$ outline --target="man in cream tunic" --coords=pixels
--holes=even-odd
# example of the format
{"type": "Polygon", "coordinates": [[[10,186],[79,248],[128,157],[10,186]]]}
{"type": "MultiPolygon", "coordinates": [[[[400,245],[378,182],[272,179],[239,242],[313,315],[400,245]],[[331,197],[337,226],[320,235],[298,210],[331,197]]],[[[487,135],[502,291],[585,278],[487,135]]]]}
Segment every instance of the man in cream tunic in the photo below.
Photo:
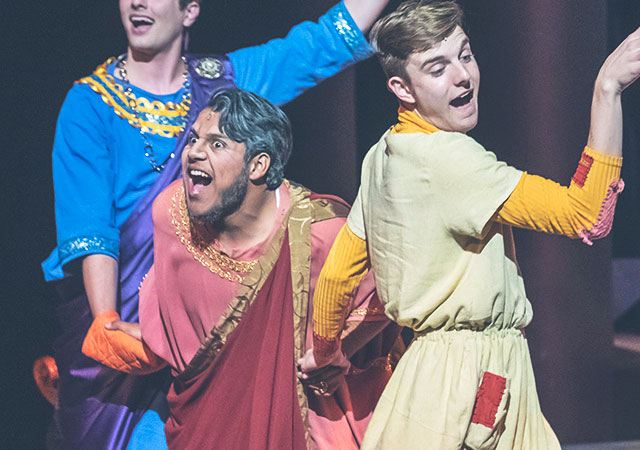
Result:
{"type": "Polygon", "coordinates": [[[640,29],[631,35],[611,54],[602,67],[595,84],[589,138],[570,186],[566,187],[508,166],[465,134],[477,125],[479,73],[466,33],[461,28],[462,12],[456,3],[411,0],[376,23],[371,34],[390,89],[400,102],[398,121],[368,153],[363,163],[361,188],[345,225],[336,239],[317,283],[314,306],[314,349],[301,360],[302,370],[310,370],[341,359],[339,334],[355,287],[370,267],[374,270],[378,292],[389,318],[414,330],[417,336],[397,366],[373,414],[362,448],[443,449],[471,448],[476,449],[560,449],[559,442],[541,412],[524,328],[532,320],[532,310],[516,260],[511,225],[582,239],[587,244],[609,233],[617,196],[624,186],[620,178],[622,135],[621,92],[640,76],[640,29]]]}
{"type": "MultiPolygon", "coordinates": [[[[389,448],[382,443],[404,435],[417,439],[408,448],[455,448],[464,441],[479,385],[485,371],[512,382],[494,402],[504,407],[495,414],[503,417],[506,400],[537,421],[535,442],[558,443],[540,412],[527,344],[521,330],[532,320],[532,311],[516,261],[511,227],[489,220],[514,189],[523,173],[498,161],[494,155],[463,134],[438,131],[432,134],[418,133],[386,134],[365,159],[359,198],[356,203],[363,213],[352,211],[348,219],[349,228],[358,236],[366,239],[380,297],[386,300],[385,313],[399,324],[411,327],[419,335],[400,362],[377,407],[373,421],[389,421],[379,429],[385,433],[375,438],[381,448],[389,448]],[[446,415],[441,408],[432,406],[446,405],[446,415]]],[[[480,442],[492,441],[493,428],[479,426],[480,442]]],[[[372,438],[378,424],[372,421],[366,438],[372,438]]]]}

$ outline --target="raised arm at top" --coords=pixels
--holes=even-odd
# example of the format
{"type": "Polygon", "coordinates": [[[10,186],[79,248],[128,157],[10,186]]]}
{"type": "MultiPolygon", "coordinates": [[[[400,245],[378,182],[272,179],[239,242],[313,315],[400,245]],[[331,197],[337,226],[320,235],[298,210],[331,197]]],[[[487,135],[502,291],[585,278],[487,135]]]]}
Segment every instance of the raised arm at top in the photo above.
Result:
{"type": "Polygon", "coordinates": [[[622,156],[622,117],[621,94],[623,90],[634,82],[640,75],[640,27],[631,34],[608,56],[599,72],[595,85],[591,113],[591,123],[588,142],[588,147],[612,156],[622,156]]]}
{"type": "Polygon", "coordinates": [[[366,33],[371,27],[388,3],[389,0],[344,0],[345,5],[355,22],[362,32],[366,33]]]}

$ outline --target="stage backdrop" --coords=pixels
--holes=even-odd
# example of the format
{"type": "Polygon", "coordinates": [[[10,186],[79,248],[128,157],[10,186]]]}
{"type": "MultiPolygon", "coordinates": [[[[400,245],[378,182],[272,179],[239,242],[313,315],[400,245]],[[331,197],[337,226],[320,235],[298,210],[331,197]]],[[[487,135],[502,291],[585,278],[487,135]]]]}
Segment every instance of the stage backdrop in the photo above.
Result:
{"type": "MultiPolygon", "coordinates": [[[[126,50],[115,1],[85,2],[36,0],[3,4],[2,41],[4,102],[1,149],[5,160],[2,179],[5,204],[5,237],[2,241],[2,345],[4,368],[0,391],[5,408],[0,425],[0,448],[43,448],[45,430],[53,412],[33,386],[30,372],[33,359],[49,352],[56,332],[52,293],[45,285],[38,265],[55,245],[50,154],[57,112],[72,83],[109,57],[126,50]]],[[[465,0],[469,30],[482,73],[480,124],[472,135],[501,158],[520,168],[568,183],[586,141],[592,83],[607,52],[607,5],[605,0],[524,1],[492,0],[465,0]]],[[[520,231],[516,236],[518,255],[534,310],[534,321],[528,332],[543,410],[564,443],[613,439],[621,431],[612,425],[618,411],[612,388],[615,372],[612,358],[611,239],[599,241],[593,249],[575,241],[520,231]]],[[[352,201],[359,183],[359,167],[363,155],[394,120],[396,103],[386,91],[383,76],[374,60],[328,81],[285,108],[294,125],[295,148],[287,175],[320,192],[336,193],[352,201]]],[[[223,52],[285,34],[291,24],[320,15],[333,1],[273,0],[205,0],[203,12],[192,32],[192,50],[200,52],[223,52]]],[[[628,184],[637,183],[637,172],[624,173],[628,184]]],[[[610,33],[613,42],[621,37],[610,33]]],[[[631,433],[640,434],[637,425],[631,433]]]]}

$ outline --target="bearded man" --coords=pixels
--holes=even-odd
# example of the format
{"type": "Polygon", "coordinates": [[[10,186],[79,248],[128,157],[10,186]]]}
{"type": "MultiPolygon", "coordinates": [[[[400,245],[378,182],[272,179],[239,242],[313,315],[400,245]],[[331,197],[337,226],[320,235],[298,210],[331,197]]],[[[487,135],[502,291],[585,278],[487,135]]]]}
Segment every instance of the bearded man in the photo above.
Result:
{"type": "Polygon", "coordinates": [[[338,198],[316,194],[283,179],[283,171],[292,147],[290,125],[284,113],[264,99],[236,88],[216,95],[191,128],[182,156],[182,177],[159,195],[153,205],[155,260],[140,289],[140,328],[116,320],[96,330],[96,341],[84,347],[86,353],[115,368],[131,372],[154,371],[168,363],[176,376],[168,396],[170,413],[165,429],[168,448],[231,448],[246,449],[359,448],[372,408],[390,373],[386,356],[397,334],[397,328],[390,327],[379,306],[370,276],[357,292],[346,319],[348,324],[344,336],[347,355],[361,367],[352,369],[346,357],[319,371],[296,375],[295,363],[312,345],[311,313],[315,282],[335,236],[344,223],[349,207],[338,198]]]}
{"type": "Polygon", "coordinates": [[[184,53],[188,28],[198,19],[201,0],[119,0],[119,10],[128,42],[126,52],[101,64],[94,73],[77,81],[69,92],[59,114],[52,157],[57,235],[57,246],[43,265],[45,280],[55,283],[60,299],[57,306],[61,332],[53,347],[60,376],[60,392],[54,416],[64,448],[124,448],[135,425],[147,409],[161,410],[168,377],[139,378],[115,372],[82,355],[81,345],[94,318],[121,318],[128,322],[138,322],[138,286],[153,262],[151,204],[158,194],[180,175],[180,152],[188,136],[186,132],[214,93],[234,85],[257,93],[280,105],[286,102],[371,53],[363,34],[389,0],[346,0],[333,7],[315,23],[306,21],[294,27],[285,38],[222,55],[197,56],[184,53]]]}

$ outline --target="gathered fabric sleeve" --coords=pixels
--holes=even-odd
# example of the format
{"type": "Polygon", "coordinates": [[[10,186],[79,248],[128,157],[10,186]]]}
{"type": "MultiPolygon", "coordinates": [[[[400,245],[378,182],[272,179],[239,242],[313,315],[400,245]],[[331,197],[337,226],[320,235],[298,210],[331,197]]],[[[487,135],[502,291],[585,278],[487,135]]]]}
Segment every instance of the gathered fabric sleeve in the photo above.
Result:
{"type": "Polygon", "coordinates": [[[98,253],[110,256],[117,260],[119,255],[119,231],[115,224],[114,195],[114,174],[110,152],[105,133],[105,126],[103,122],[107,116],[104,103],[88,86],[76,85],[69,92],[61,109],[58,119],[52,157],[57,235],[57,248],[43,265],[46,280],[62,278],[62,269],[65,264],[81,256],[98,253]]]}
{"type": "Polygon", "coordinates": [[[512,193],[498,211],[496,221],[510,225],[550,233],[565,235],[571,238],[581,238],[587,245],[592,245],[592,241],[606,236],[611,229],[617,196],[623,188],[624,184],[620,177],[622,158],[610,156],[586,147],[579,162],[578,167],[568,188],[545,178],[525,173],[512,193]]]}
{"type": "Polygon", "coordinates": [[[272,40],[262,45],[238,50],[228,54],[235,73],[235,81],[238,87],[256,93],[279,105],[286,103],[310,88],[354,63],[370,56],[373,52],[365,37],[354,21],[344,4],[340,2],[315,22],[305,21],[293,27],[286,37],[272,40]]]}
{"type": "MultiPolygon", "coordinates": [[[[333,244],[319,277],[314,294],[314,310],[313,317],[314,337],[314,355],[317,360],[322,360],[339,350],[339,338],[352,308],[352,304],[360,282],[370,269],[370,263],[368,255],[366,242],[351,231],[348,224],[344,224],[339,232],[333,244]]],[[[362,307],[353,309],[356,315],[368,307],[362,307]]]]}

